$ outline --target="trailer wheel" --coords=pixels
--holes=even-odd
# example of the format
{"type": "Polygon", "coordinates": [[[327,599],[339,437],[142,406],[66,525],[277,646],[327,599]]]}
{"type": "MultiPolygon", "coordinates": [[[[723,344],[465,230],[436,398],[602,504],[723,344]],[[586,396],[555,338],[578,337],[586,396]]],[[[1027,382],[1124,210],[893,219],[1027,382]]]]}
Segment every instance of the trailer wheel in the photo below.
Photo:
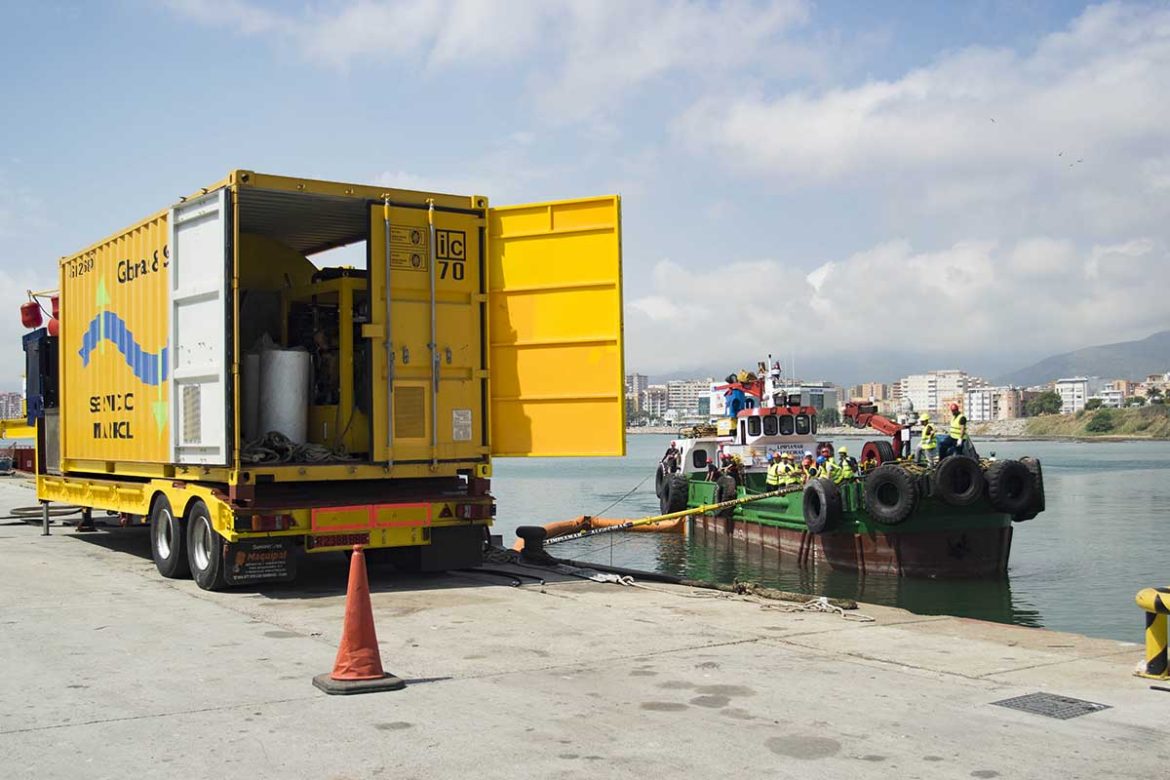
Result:
{"type": "Polygon", "coordinates": [[[191,503],[187,516],[187,551],[191,573],[199,587],[205,590],[218,590],[224,588],[223,559],[224,549],[222,536],[214,530],[207,505],[201,500],[197,499],[191,503]]]}
{"type": "Polygon", "coordinates": [[[188,578],[190,574],[186,543],[186,529],[182,519],[175,516],[167,496],[159,494],[150,509],[151,544],[152,556],[158,571],[163,577],[174,579],[188,578]]]}

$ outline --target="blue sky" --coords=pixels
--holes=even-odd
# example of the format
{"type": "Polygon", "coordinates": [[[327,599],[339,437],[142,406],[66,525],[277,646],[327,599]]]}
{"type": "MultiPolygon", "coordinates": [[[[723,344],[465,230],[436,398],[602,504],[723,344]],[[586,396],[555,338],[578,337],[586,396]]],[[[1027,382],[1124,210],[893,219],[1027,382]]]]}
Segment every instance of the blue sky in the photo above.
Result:
{"type": "Polygon", "coordinates": [[[11,316],[0,329],[10,361],[19,360],[18,305],[26,288],[53,286],[55,260],[240,167],[279,173],[489,195],[498,204],[619,191],[623,196],[628,369],[655,374],[704,369],[721,373],[769,351],[796,355],[799,370],[839,381],[887,380],[913,369],[960,367],[993,375],[1054,351],[1143,336],[1168,326],[1167,226],[1170,222],[1170,15],[1165,5],[1034,2],[529,2],[441,2],[196,0],[75,2],[8,3],[0,36],[5,112],[0,134],[0,287],[11,316]]]}

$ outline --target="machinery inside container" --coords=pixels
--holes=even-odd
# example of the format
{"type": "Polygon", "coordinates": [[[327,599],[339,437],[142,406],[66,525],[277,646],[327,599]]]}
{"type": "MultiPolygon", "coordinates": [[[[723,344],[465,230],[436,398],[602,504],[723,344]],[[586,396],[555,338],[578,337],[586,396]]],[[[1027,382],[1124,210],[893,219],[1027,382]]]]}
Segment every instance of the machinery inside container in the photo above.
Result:
{"type": "Polygon", "coordinates": [[[368,205],[361,199],[250,189],[238,192],[240,317],[238,325],[241,378],[240,425],[245,459],[263,463],[370,461],[370,340],[362,338],[362,325],[370,322],[369,287],[366,257],[369,235],[368,205]],[[292,446],[272,435],[274,430],[288,438],[292,446]],[[346,247],[339,259],[336,249],[346,247]]]}

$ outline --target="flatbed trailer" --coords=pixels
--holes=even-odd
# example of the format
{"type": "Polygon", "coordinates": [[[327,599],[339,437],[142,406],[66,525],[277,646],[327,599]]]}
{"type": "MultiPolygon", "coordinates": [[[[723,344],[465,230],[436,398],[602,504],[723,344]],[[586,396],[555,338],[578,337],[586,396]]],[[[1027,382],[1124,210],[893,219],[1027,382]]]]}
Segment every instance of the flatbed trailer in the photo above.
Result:
{"type": "Polygon", "coordinates": [[[461,196],[277,176],[236,169],[224,179],[60,262],[59,321],[26,335],[29,423],[37,426],[37,499],[118,513],[123,524],[150,526],[153,558],[162,576],[193,577],[203,589],[294,578],[299,552],[337,551],[359,544],[403,567],[426,570],[462,567],[479,562],[496,505],[489,489],[493,457],[624,455],[624,392],[621,296],[620,201],[617,195],[495,208],[481,195],[461,196]],[[311,257],[352,244],[364,244],[365,267],[316,265],[311,257]]]}

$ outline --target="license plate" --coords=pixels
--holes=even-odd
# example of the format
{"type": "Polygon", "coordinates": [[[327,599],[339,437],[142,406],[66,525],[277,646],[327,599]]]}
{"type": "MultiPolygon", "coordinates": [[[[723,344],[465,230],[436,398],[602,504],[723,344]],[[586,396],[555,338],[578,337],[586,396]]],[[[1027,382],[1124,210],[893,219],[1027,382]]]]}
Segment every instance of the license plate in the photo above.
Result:
{"type": "Polygon", "coordinates": [[[370,536],[367,532],[360,534],[322,535],[312,535],[308,537],[307,546],[308,550],[341,549],[347,548],[357,545],[367,546],[370,541],[370,536]]]}

